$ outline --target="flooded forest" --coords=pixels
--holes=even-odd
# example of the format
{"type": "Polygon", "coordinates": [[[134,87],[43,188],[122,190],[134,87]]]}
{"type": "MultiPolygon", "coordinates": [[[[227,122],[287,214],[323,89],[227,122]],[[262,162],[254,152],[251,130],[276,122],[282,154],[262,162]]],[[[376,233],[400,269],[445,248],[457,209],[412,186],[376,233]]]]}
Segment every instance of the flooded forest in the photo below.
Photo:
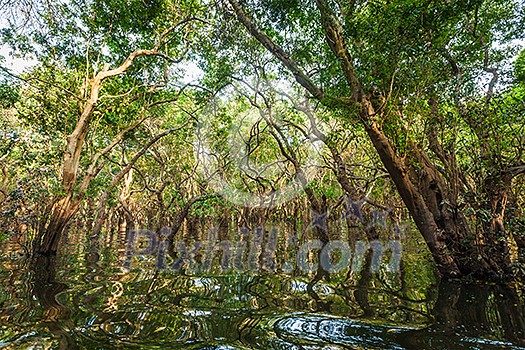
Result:
{"type": "Polygon", "coordinates": [[[525,2],[519,0],[91,0],[0,0],[0,349],[460,349],[525,349],[525,2]]]}

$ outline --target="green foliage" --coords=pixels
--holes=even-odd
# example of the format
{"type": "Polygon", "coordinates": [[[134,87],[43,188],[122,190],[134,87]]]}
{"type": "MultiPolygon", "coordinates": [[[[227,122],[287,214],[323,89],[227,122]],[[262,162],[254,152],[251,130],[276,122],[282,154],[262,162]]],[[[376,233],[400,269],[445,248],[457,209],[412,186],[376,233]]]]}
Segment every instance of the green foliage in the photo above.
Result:
{"type": "Polygon", "coordinates": [[[7,110],[14,107],[19,98],[18,89],[13,83],[8,81],[9,82],[0,83],[0,109],[7,110]]]}
{"type": "Polygon", "coordinates": [[[514,75],[516,79],[516,82],[520,84],[525,84],[525,49],[520,52],[514,64],[514,75]]]}

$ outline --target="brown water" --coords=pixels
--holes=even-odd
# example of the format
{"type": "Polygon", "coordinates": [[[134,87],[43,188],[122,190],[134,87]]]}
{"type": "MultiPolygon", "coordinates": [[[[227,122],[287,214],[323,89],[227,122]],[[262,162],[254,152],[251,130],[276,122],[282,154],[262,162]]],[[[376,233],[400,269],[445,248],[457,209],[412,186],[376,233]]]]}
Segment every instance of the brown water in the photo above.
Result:
{"type": "MultiPolygon", "coordinates": [[[[157,242],[156,249],[148,251],[140,241],[132,250],[125,234],[109,234],[101,242],[81,233],[70,234],[58,258],[30,260],[23,257],[23,248],[12,242],[3,242],[0,263],[0,348],[13,349],[268,349],[519,349],[525,346],[525,322],[522,287],[473,284],[465,285],[437,281],[425,250],[408,239],[401,241],[403,248],[402,262],[397,271],[390,270],[391,253],[386,253],[375,271],[371,251],[363,256],[361,270],[352,272],[351,265],[326,279],[312,284],[314,274],[303,271],[294,264],[294,244],[280,239],[275,247],[274,264],[264,257],[264,251],[271,245],[266,237],[261,241],[246,240],[245,264],[221,268],[222,256],[217,253],[213,259],[206,260],[206,249],[196,254],[195,266],[184,264],[173,266],[178,258],[158,254],[163,241],[157,242]],[[264,248],[250,250],[256,244],[264,248]]],[[[239,248],[245,238],[226,233],[235,249],[239,248]]],[[[191,239],[184,239],[190,247],[191,239]]]]}

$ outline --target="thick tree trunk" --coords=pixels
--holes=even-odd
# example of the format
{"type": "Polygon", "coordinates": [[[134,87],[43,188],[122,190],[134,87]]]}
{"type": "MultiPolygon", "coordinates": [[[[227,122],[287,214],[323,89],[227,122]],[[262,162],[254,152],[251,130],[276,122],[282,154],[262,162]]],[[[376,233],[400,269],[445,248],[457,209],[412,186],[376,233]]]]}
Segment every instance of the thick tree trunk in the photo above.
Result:
{"type": "Polygon", "coordinates": [[[461,274],[458,266],[452,257],[452,253],[446,247],[445,238],[441,230],[439,230],[431,211],[425,202],[418,189],[414,185],[410,179],[408,170],[405,165],[403,160],[396,155],[388,139],[374,122],[370,124],[366,126],[366,130],[381,160],[391,177],[401,197],[419,230],[424,238],[436,264],[438,269],[442,275],[452,277],[457,277],[461,274]]]}
{"type": "Polygon", "coordinates": [[[69,222],[73,215],[74,215],[78,212],[80,205],[80,201],[72,198],[73,194],[69,194],[58,199],[54,204],[51,210],[49,222],[41,232],[39,232],[37,238],[34,243],[34,253],[41,255],[54,255],[57,250],[59,241],[69,222]]]}
{"type": "Polygon", "coordinates": [[[76,214],[80,206],[82,194],[75,196],[74,191],[75,188],[82,147],[88,131],[88,126],[92,116],[94,105],[94,100],[89,100],[86,105],[79,121],[74,131],[67,139],[67,144],[62,167],[62,184],[65,195],[55,202],[51,211],[49,222],[44,231],[40,233],[36,243],[35,252],[39,254],[48,255],[56,253],[58,243],[65,228],[72,216],[76,214]]]}

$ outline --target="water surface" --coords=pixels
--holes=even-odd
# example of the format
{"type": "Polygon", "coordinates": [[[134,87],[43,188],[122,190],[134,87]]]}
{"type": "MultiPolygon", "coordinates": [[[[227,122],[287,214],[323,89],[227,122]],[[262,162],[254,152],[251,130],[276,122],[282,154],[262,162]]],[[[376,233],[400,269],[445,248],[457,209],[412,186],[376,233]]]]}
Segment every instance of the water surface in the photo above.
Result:
{"type": "MultiPolygon", "coordinates": [[[[79,232],[70,235],[58,257],[29,260],[23,257],[24,250],[14,242],[4,242],[1,248],[3,253],[0,263],[0,348],[13,349],[296,349],[525,349],[525,322],[522,287],[474,284],[465,285],[437,281],[426,253],[416,244],[403,241],[403,259],[399,271],[388,270],[389,257],[385,256],[378,271],[371,271],[372,254],[365,255],[361,272],[353,274],[349,268],[313,284],[313,275],[285,264],[291,248],[278,243],[275,269],[252,268],[245,271],[221,268],[221,255],[216,253],[211,269],[191,269],[186,266],[176,269],[159,269],[158,257],[154,253],[135,256],[130,257],[125,233],[109,234],[102,242],[79,232]]],[[[161,267],[171,266],[175,258],[167,256],[161,267]]],[[[262,249],[254,255],[262,259],[262,249]]]]}

